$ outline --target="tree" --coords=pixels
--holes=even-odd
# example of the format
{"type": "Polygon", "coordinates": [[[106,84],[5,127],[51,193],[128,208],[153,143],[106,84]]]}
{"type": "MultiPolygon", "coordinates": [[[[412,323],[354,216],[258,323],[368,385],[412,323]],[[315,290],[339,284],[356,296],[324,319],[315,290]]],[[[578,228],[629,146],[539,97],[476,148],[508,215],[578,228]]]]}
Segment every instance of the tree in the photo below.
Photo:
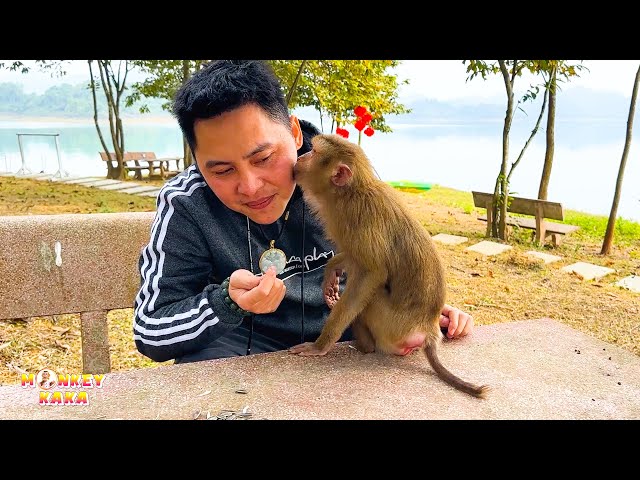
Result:
{"type": "Polygon", "coordinates": [[[89,87],[92,94],[94,113],[93,117],[100,142],[109,159],[107,163],[107,178],[125,180],[126,176],[123,159],[125,150],[124,131],[120,111],[120,103],[126,87],[126,77],[133,66],[129,60],[119,61],[116,70],[111,60],[95,60],[97,66],[99,77],[94,76],[93,69],[93,60],[87,60],[90,77],[89,87]],[[115,158],[117,165],[113,166],[112,149],[108,148],[101,131],[99,123],[98,105],[96,95],[96,89],[101,89],[104,94],[107,104],[109,127],[115,158]],[[95,82],[98,77],[100,83],[95,82]]]}
{"type": "Polygon", "coordinates": [[[549,107],[547,119],[546,134],[546,146],[544,163],[538,194],[538,199],[547,200],[548,188],[553,163],[555,140],[554,142],[555,130],[556,100],[557,95],[558,83],[573,76],[579,76],[576,72],[586,67],[582,65],[569,65],[563,60],[547,60],[549,72],[549,81],[545,83],[549,98],[549,107]]]}
{"type": "Polygon", "coordinates": [[[616,221],[617,213],[627,159],[631,143],[633,123],[635,112],[635,108],[640,80],[640,65],[635,77],[632,93],[627,124],[626,137],[617,178],[614,196],[601,251],[602,256],[609,254],[611,248],[616,221]]]}
{"type": "MultiPolygon", "coordinates": [[[[371,126],[378,131],[385,132],[392,131],[385,121],[385,115],[409,113],[409,110],[397,102],[398,78],[386,71],[397,66],[400,62],[392,60],[311,60],[303,61],[297,60],[289,61],[277,60],[271,62],[283,86],[290,108],[313,106],[320,114],[321,128],[324,132],[323,117],[328,116],[331,120],[331,133],[337,127],[350,123],[356,119],[353,109],[359,105],[365,106],[372,115],[371,126]]],[[[399,83],[409,83],[405,80],[399,83]]]]}
{"type": "MultiPolygon", "coordinates": [[[[191,75],[202,67],[209,60],[135,60],[134,65],[142,72],[149,75],[143,82],[137,82],[132,85],[132,93],[126,98],[126,105],[130,106],[143,98],[160,98],[167,101],[161,107],[167,111],[171,111],[171,103],[178,89],[191,75]]],[[[186,141],[183,137],[183,169],[194,162],[192,153],[186,141]]],[[[143,104],[140,108],[141,113],[149,112],[147,106],[143,104]]]]}
{"type": "Polygon", "coordinates": [[[507,211],[509,200],[509,186],[511,177],[515,168],[521,160],[525,151],[538,130],[547,102],[549,81],[544,80],[545,93],[539,117],[536,124],[516,161],[512,164],[508,174],[507,169],[509,157],[509,137],[516,106],[521,109],[520,104],[536,99],[541,85],[531,86],[517,103],[515,103],[515,83],[517,78],[521,76],[525,70],[535,74],[550,75],[556,61],[542,60],[498,60],[496,64],[478,60],[464,60],[463,64],[469,62],[467,67],[468,81],[479,75],[485,80],[489,74],[501,74],[504,82],[507,95],[507,107],[503,127],[502,158],[500,171],[496,179],[494,190],[494,198],[491,217],[491,235],[502,240],[507,240],[506,223],[507,211]]]}

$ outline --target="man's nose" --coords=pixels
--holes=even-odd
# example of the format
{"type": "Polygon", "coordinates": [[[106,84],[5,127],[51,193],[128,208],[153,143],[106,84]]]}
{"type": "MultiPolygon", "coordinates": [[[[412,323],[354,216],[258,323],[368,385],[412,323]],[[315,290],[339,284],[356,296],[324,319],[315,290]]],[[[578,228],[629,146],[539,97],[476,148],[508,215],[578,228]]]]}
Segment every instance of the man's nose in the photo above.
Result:
{"type": "Polygon", "coordinates": [[[263,182],[259,175],[252,172],[246,172],[241,175],[240,181],[238,185],[238,192],[243,195],[251,197],[263,186],[263,182]]]}

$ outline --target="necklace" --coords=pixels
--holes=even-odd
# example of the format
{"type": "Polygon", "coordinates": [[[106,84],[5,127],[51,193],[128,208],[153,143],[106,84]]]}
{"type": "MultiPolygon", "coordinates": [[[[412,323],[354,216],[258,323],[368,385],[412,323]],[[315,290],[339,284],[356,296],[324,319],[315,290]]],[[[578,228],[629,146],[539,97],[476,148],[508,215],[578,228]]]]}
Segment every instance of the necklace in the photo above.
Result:
{"type": "MultiPolygon", "coordinates": [[[[266,273],[270,266],[274,265],[276,269],[276,273],[279,274],[283,272],[287,262],[287,258],[284,251],[275,247],[275,242],[279,239],[283,232],[288,219],[290,210],[287,210],[284,216],[284,221],[276,238],[269,241],[269,249],[264,251],[259,260],[259,267],[262,273],[266,273]]],[[[264,237],[268,239],[268,237],[264,232],[261,225],[257,224],[264,237]]]]}

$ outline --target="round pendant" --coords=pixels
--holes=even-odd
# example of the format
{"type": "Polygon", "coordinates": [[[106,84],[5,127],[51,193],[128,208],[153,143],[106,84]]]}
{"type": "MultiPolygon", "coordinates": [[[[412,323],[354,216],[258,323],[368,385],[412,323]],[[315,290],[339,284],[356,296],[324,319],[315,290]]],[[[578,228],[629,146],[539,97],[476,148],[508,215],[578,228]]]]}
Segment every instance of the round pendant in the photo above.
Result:
{"type": "Polygon", "coordinates": [[[274,265],[276,269],[276,273],[279,274],[283,272],[287,262],[286,254],[282,250],[275,248],[270,248],[263,253],[260,258],[259,263],[259,267],[262,273],[266,273],[268,269],[271,265],[274,265]]]}

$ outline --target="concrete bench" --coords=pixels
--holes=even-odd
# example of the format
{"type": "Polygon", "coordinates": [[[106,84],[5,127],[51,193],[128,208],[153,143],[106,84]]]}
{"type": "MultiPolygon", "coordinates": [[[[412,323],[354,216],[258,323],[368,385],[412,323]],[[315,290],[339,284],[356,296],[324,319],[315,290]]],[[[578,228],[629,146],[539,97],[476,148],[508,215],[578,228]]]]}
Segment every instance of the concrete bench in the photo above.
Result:
{"type": "Polygon", "coordinates": [[[149,241],[154,212],[134,212],[129,213],[75,214],[14,216],[0,216],[0,319],[8,319],[76,313],[80,313],[83,372],[101,373],[110,372],[110,359],[107,320],[107,312],[113,309],[132,308],[140,282],[138,260],[141,250],[149,241]]]}
{"type": "MultiPolygon", "coordinates": [[[[71,388],[60,385],[46,392],[28,383],[0,387],[0,419],[7,419],[243,419],[359,419],[382,420],[426,419],[553,419],[576,420],[596,419],[637,420],[640,416],[640,357],[550,319],[539,319],[478,326],[468,337],[444,341],[440,351],[441,362],[467,380],[489,384],[492,389],[486,399],[476,399],[451,388],[435,376],[423,355],[418,352],[405,357],[361,353],[342,342],[324,357],[304,357],[278,352],[183,364],[174,364],[107,374],[101,379],[100,388],[71,388]],[[54,403],[54,391],[62,392],[56,398],[85,392],[87,403],[74,406],[54,403]]],[[[70,375],[77,372],[54,372],[58,375],[70,375]]]]}
{"type": "MultiPolygon", "coordinates": [[[[506,211],[512,213],[532,216],[532,218],[513,216],[507,216],[507,224],[522,228],[534,230],[533,234],[537,243],[546,242],[547,237],[551,237],[554,246],[559,246],[564,236],[581,228],[577,226],[548,221],[547,219],[564,221],[563,207],[560,203],[543,200],[509,196],[510,202],[506,211]]],[[[486,236],[491,236],[493,194],[481,192],[472,191],[475,206],[486,209],[486,215],[478,216],[479,220],[487,222],[486,236]]]]}

